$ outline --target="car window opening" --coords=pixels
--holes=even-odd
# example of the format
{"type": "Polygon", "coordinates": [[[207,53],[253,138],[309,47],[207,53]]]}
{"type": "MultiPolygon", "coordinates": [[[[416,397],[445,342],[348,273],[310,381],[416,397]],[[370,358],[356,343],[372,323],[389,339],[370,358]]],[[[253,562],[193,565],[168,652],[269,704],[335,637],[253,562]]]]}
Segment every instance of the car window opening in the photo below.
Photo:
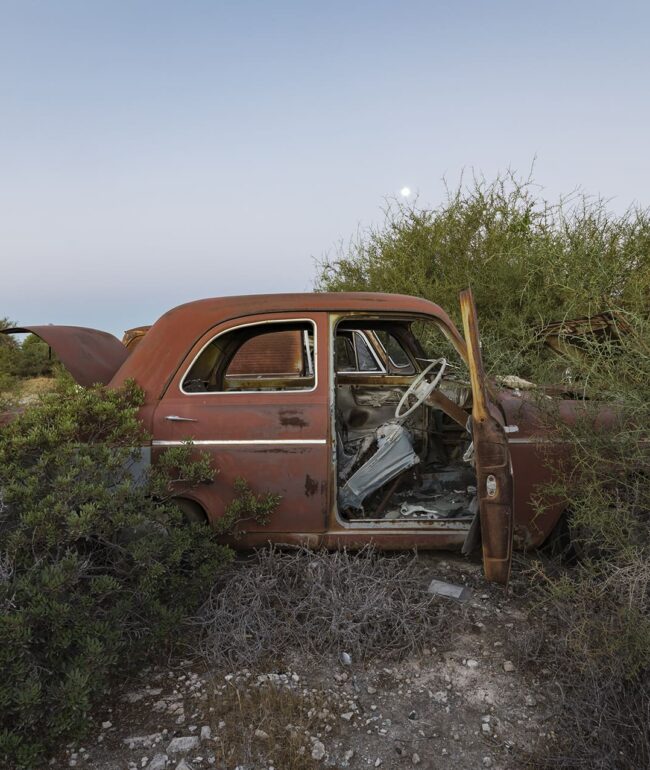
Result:
{"type": "Polygon", "coordinates": [[[248,325],[220,334],[205,346],[190,368],[182,382],[182,390],[186,393],[297,391],[314,389],[316,383],[315,356],[315,330],[312,321],[291,321],[248,325]]]}
{"type": "Polygon", "coordinates": [[[339,514],[348,521],[372,523],[455,521],[467,527],[478,510],[475,470],[472,463],[471,438],[467,428],[472,405],[471,387],[465,366],[437,324],[405,321],[365,321],[358,319],[338,322],[334,341],[335,373],[335,429],[339,514]],[[359,356],[357,339],[367,346],[363,356],[359,356]]]}

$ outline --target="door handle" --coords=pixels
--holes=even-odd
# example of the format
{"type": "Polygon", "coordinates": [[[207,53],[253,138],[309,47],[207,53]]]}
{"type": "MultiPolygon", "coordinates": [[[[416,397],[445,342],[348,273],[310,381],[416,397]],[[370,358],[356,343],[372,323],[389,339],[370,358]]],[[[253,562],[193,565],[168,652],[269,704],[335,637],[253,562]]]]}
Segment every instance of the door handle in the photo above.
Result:
{"type": "Polygon", "coordinates": [[[169,415],[164,418],[169,421],[180,422],[197,422],[197,419],[193,418],[184,417],[175,415],[169,415]]]}

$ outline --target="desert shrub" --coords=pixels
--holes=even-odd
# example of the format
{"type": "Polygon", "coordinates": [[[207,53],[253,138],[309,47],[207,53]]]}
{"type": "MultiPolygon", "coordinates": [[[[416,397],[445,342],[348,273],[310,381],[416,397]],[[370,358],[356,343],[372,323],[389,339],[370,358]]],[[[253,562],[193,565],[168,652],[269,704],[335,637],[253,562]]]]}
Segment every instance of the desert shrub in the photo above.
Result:
{"type": "Polygon", "coordinates": [[[202,634],[201,651],[210,662],[218,666],[252,665],[281,660],[285,654],[296,653],[312,658],[324,658],[346,652],[359,662],[377,656],[400,658],[449,636],[452,613],[438,598],[427,593],[422,584],[421,570],[414,555],[385,556],[366,546],[361,552],[313,552],[303,548],[284,550],[273,548],[258,550],[250,562],[222,574],[197,618],[202,634]]]}
{"type": "Polygon", "coordinates": [[[153,473],[142,466],[140,452],[144,437],[137,415],[143,394],[132,383],[121,390],[83,389],[64,381],[55,392],[43,395],[37,405],[0,430],[0,766],[39,767],[45,754],[65,738],[80,736],[88,724],[93,704],[104,696],[113,677],[128,672],[153,655],[165,652],[187,630],[180,621],[198,608],[217,571],[231,560],[231,549],[219,544],[206,527],[186,524],[170,497],[214,475],[207,458],[193,455],[191,446],[169,449],[153,473]]]}
{"type": "Polygon", "coordinates": [[[577,194],[554,202],[546,200],[531,180],[519,180],[511,174],[489,181],[478,179],[449,191],[446,201],[432,209],[390,202],[381,226],[364,231],[345,248],[319,262],[316,284],[317,290],[397,292],[421,296],[440,304],[460,324],[458,292],[471,285],[475,297],[487,363],[495,372],[533,376],[540,365],[548,365],[546,353],[534,341],[534,329],[553,320],[593,314],[615,305],[631,311],[645,312],[650,298],[650,212],[635,207],[621,216],[609,212],[604,201],[577,194]]]}
{"type": "Polygon", "coordinates": [[[650,350],[647,345],[648,321],[644,318],[628,314],[629,332],[611,344],[592,344],[571,364],[588,400],[576,408],[575,420],[567,424],[550,409],[548,419],[556,432],[555,439],[571,444],[574,461],[559,471],[550,492],[564,499],[569,514],[568,529],[580,561],[565,571],[538,566],[531,575],[539,623],[545,630],[543,642],[530,654],[530,640],[519,637],[518,644],[524,647],[523,657],[554,672],[559,686],[558,714],[554,729],[559,742],[534,759],[543,768],[590,768],[618,770],[650,767],[650,494],[650,350]]]}

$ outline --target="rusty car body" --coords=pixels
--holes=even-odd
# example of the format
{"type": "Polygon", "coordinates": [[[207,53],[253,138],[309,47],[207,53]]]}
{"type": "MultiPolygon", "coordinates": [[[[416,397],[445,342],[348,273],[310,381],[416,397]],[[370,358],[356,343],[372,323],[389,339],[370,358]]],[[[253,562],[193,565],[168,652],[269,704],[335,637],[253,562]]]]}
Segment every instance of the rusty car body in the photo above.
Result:
{"type": "Polygon", "coordinates": [[[330,548],[361,547],[369,541],[384,549],[463,548],[467,551],[481,542],[487,579],[507,584],[514,541],[520,547],[539,547],[550,535],[563,512],[559,503],[536,515],[531,495],[551,472],[543,458],[544,437],[533,401],[523,392],[496,389],[484,373],[475,308],[470,290],[460,296],[464,337],[439,305],[417,297],[369,293],[314,293],[228,297],[200,300],[173,308],[151,326],[128,331],[124,342],[103,332],[77,327],[37,326],[8,330],[34,333],[46,341],[80,384],[104,383],[112,388],[134,379],[146,395],[139,415],[150,437],[153,463],[166,448],[191,440],[196,448],[210,453],[218,472],[213,483],[194,488],[179,502],[190,512],[215,522],[233,497],[236,478],[243,477],[257,490],[279,494],[281,501],[266,523],[246,522],[237,541],[244,548],[272,542],[330,548]]]}

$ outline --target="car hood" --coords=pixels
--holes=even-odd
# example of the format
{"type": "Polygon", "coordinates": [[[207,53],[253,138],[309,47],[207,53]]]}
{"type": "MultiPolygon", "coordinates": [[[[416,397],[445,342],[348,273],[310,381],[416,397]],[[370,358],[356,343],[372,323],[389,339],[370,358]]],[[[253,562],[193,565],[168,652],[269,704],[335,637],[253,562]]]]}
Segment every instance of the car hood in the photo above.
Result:
{"type": "Polygon", "coordinates": [[[32,333],[49,345],[63,365],[79,385],[88,386],[98,383],[107,385],[129,355],[127,348],[113,335],[99,330],[72,326],[40,325],[32,326],[16,327],[0,330],[2,334],[25,333],[32,333]]]}

